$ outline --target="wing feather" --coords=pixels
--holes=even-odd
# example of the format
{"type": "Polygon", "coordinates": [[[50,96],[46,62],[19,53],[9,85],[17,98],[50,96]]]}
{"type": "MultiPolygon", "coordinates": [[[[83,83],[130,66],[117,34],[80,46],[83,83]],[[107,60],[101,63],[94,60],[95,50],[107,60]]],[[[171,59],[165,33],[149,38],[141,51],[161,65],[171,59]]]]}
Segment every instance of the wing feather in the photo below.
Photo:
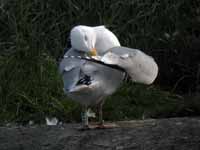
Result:
{"type": "Polygon", "coordinates": [[[109,49],[109,51],[102,57],[101,61],[108,64],[117,65],[122,68],[124,68],[127,73],[128,73],[132,80],[139,83],[150,84],[154,81],[157,76],[158,72],[158,67],[155,61],[152,57],[137,49],[133,49],[125,47],[123,47],[119,46],[121,47],[116,47],[109,49]]]}

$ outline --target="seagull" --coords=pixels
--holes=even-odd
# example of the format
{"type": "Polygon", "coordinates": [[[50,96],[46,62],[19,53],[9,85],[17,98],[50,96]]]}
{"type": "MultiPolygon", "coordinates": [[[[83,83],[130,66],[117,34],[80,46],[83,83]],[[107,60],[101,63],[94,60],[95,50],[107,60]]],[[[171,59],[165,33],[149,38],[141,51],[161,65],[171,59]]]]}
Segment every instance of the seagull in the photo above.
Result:
{"type": "Polygon", "coordinates": [[[59,70],[62,76],[64,84],[64,91],[67,96],[73,100],[78,102],[82,105],[84,109],[82,117],[82,122],[84,127],[88,128],[92,127],[89,125],[88,118],[90,115],[89,111],[89,107],[96,106],[98,109],[99,122],[98,127],[105,128],[103,117],[102,108],[105,101],[106,97],[114,93],[120,86],[126,76],[130,76],[131,80],[135,82],[146,84],[151,84],[155,79],[158,73],[158,67],[156,63],[152,57],[147,55],[143,52],[139,50],[125,47],[121,46],[116,36],[109,30],[104,26],[99,26],[93,27],[81,25],[73,27],[70,33],[71,44],[71,48],[65,53],[63,58],[60,63],[59,70]]]}

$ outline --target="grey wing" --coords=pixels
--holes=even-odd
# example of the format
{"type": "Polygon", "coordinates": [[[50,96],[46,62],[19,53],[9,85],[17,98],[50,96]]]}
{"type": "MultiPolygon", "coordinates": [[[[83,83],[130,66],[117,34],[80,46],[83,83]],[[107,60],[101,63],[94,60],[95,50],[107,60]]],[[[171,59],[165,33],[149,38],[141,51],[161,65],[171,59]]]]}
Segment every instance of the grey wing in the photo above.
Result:
{"type": "Polygon", "coordinates": [[[64,71],[62,75],[64,86],[64,91],[69,91],[74,88],[79,80],[80,76],[80,68],[78,67],[74,68],[73,68],[69,71],[64,71]]]}
{"type": "MultiPolygon", "coordinates": [[[[83,64],[86,61],[84,60],[83,60],[75,58],[63,58],[60,63],[59,66],[59,71],[61,74],[63,79],[64,85],[64,91],[69,90],[75,87],[80,77],[80,69],[83,64]]],[[[71,49],[67,52],[66,52],[65,56],[69,55],[78,56],[82,55],[81,53],[77,52],[72,49],[71,49]]]]}
{"type": "Polygon", "coordinates": [[[86,61],[84,60],[83,60],[76,58],[65,58],[65,56],[80,56],[84,55],[80,52],[80,53],[71,48],[72,49],[70,49],[65,53],[64,57],[61,61],[59,65],[59,72],[62,74],[63,71],[69,71],[74,68],[79,67],[86,61]]]}
{"type": "Polygon", "coordinates": [[[84,73],[92,77],[91,86],[95,83],[99,83],[98,86],[104,90],[100,91],[108,94],[108,95],[111,94],[118,88],[122,81],[124,77],[124,72],[121,71],[104,65],[93,62],[88,61],[83,65],[82,69],[83,73],[84,73]]]}
{"type": "Polygon", "coordinates": [[[158,67],[156,63],[152,57],[137,49],[133,49],[125,47],[113,47],[115,48],[111,48],[107,53],[105,53],[101,60],[102,61],[105,63],[110,64],[117,65],[125,69],[126,72],[128,73],[132,80],[139,83],[150,84],[154,81],[157,76],[158,72],[158,67]]]}

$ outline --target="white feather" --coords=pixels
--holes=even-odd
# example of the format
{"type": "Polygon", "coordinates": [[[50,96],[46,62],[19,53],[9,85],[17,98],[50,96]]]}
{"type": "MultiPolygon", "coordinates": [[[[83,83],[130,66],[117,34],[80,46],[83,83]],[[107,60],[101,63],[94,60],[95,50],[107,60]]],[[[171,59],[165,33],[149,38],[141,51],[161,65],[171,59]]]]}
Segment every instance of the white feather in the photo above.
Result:
{"type": "Polygon", "coordinates": [[[58,121],[58,119],[54,117],[52,118],[50,118],[46,117],[45,120],[46,118],[46,123],[48,126],[52,126],[57,125],[58,121]]]}

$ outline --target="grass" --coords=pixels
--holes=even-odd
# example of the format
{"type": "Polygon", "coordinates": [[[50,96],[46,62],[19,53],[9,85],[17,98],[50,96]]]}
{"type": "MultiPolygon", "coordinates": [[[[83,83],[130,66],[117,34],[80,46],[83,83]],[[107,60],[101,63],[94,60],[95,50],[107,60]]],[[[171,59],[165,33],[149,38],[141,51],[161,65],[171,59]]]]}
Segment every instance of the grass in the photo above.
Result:
{"type": "Polygon", "coordinates": [[[63,55],[70,29],[77,24],[96,25],[105,25],[115,33],[119,38],[122,45],[134,48],[143,49],[145,52],[154,56],[159,65],[160,71],[159,77],[153,86],[145,86],[128,83],[124,84],[114,95],[108,98],[104,108],[106,119],[112,120],[155,117],[163,117],[178,116],[192,114],[199,114],[199,109],[196,108],[198,98],[194,98],[192,103],[188,102],[188,98],[184,99],[183,96],[195,91],[199,84],[200,78],[198,68],[200,54],[199,51],[199,45],[195,46],[194,42],[199,40],[199,19],[200,13],[198,0],[189,1],[185,0],[180,1],[166,0],[161,1],[155,0],[140,0],[134,1],[110,0],[106,1],[90,0],[82,1],[74,0],[40,1],[36,0],[32,1],[18,0],[1,0],[0,3],[0,91],[0,122],[9,121],[13,121],[26,122],[30,120],[34,120],[38,122],[44,121],[45,116],[55,116],[62,120],[69,121],[75,121],[79,120],[80,106],[77,104],[67,99],[62,90],[62,81],[57,69],[57,62],[63,55]],[[184,94],[182,97],[177,96],[176,92],[184,94]]]}
{"type": "Polygon", "coordinates": [[[125,83],[118,91],[107,100],[105,108],[104,108],[106,113],[107,113],[106,117],[110,120],[137,119],[153,118],[172,117],[184,109],[183,102],[183,98],[179,96],[159,89],[158,87],[142,85],[133,83],[125,83]]]}

